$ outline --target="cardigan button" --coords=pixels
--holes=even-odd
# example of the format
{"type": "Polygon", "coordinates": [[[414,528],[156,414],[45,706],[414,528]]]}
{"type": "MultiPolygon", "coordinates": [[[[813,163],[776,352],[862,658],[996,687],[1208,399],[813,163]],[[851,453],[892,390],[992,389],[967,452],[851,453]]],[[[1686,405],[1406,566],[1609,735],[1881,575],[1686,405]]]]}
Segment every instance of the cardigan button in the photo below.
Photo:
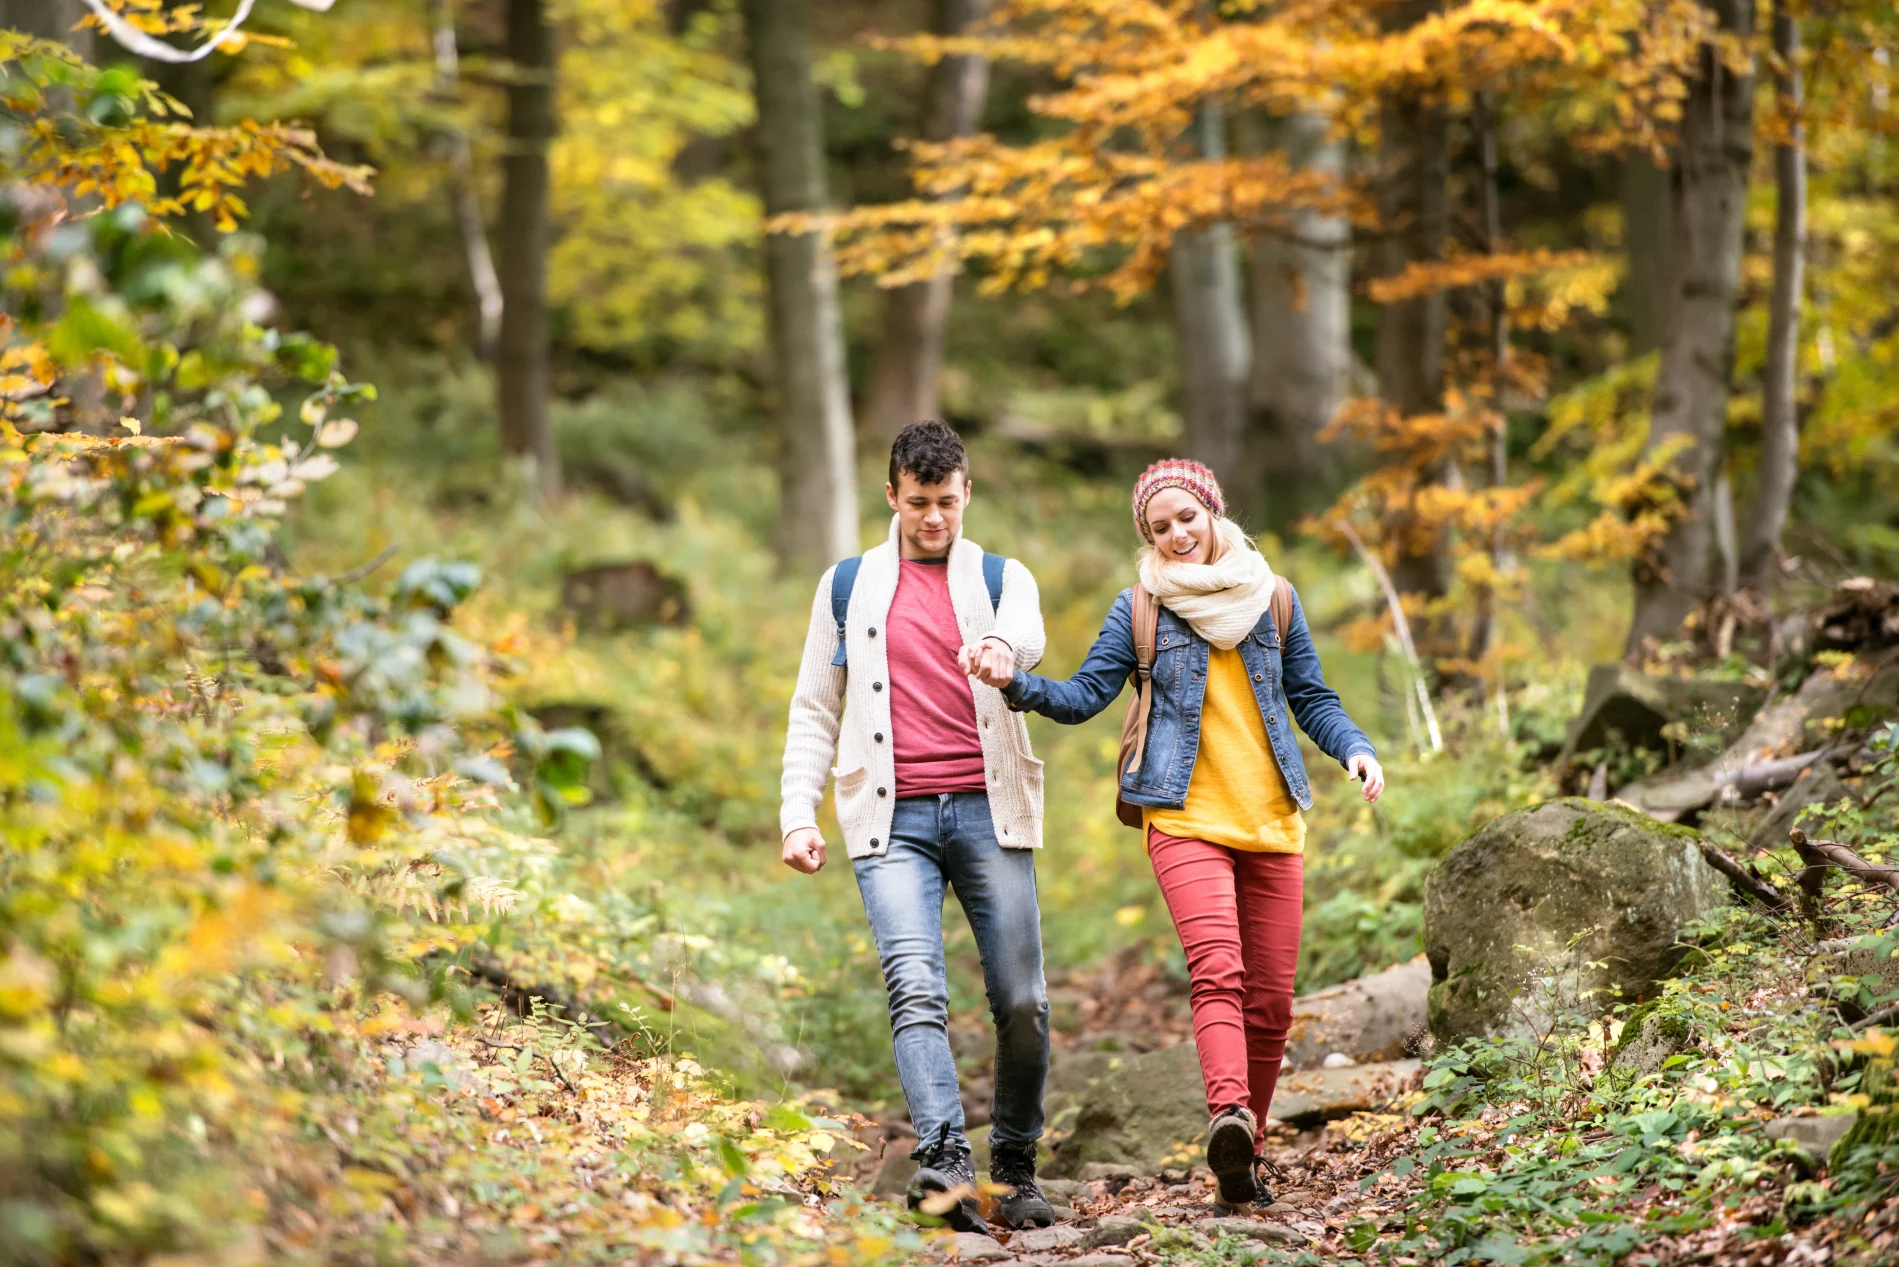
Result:
{"type": "Polygon", "coordinates": [[[883,683],[879,682],[873,682],[872,687],[873,691],[881,692],[883,688],[883,683]]]}
{"type": "Polygon", "coordinates": [[[873,638],[877,636],[877,631],[875,627],[870,627],[867,632],[869,637],[873,638]]]}
{"type": "Polygon", "coordinates": [[[884,741],[884,736],[880,731],[873,736],[875,742],[880,743],[884,741]]]}
{"type": "Polygon", "coordinates": [[[883,787],[879,787],[877,790],[877,794],[879,797],[883,797],[887,795],[887,789],[883,787]]]}
{"type": "Polygon", "coordinates": [[[871,848],[875,849],[879,847],[880,842],[878,838],[871,838],[869,842],[871,848]]]}

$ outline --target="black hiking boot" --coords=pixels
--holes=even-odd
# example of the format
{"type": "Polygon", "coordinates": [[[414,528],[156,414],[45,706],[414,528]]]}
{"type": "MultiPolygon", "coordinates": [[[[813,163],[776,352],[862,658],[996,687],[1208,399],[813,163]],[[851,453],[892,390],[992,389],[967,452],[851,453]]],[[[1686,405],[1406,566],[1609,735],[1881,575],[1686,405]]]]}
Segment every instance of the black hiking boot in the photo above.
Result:
{"type": "Polygon", "coordinates": [[[910,1209],[942,1218],[953,1230],[989,1236],[990,1230],[981,1213],[976,1193],[974,1169],[967,1150],[959,1148],[940,1148],[924,1158],[907,1189],[907,1203],[910,1209]],[[960,1190],[959,1199],[947,1209],[935,1208],[938,1203],[929,1199],[960,1190]],[[931,1208],[923,1208],[927,1200],[931,1208]]]}
{"type": "Polygon", "coordinates": [[[1055,1212],[1036,1182],[1036,1145],[994,1145],[989,1172],[993,1184],[1009,1187],[1012,1191],[998,1199],[996,1212],[1004,1225],[1013,1229],[1051,1226],[1055,1221],[1055,1212]]]}
{"type": "Polygon", "coordinates": [[[1206,1151],[1207,1163],[1217,1182],[1219,1204],[1240,1210],[1251,1206],[1261,1198],[1262,1188],[1256,1177],[1256,1122],[1249,1110],[1238,1107],[1226,1109],[1214,1116],[1210,1126],[1206,1151]]]}

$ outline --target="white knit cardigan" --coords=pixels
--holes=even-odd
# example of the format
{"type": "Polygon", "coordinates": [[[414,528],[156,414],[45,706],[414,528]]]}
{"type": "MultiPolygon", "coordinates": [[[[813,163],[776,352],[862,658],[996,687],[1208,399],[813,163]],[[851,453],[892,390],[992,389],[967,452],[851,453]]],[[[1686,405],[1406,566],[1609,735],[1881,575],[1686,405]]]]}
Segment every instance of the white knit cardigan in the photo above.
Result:
{"type": "MultiPolygon", "coordinates": [[[[848,668],[831,665],[838,639],[830,602],[833,568],[824,572],[814,596],[797,686],[791,701],[781,787],[781,834],[816,825],[827,774],[835,778],[837,815],[850,859],[883,854],[887,850],[896,796],[885,624],[899,576],[898,524],[894,515],[888,541],[864,553],[845,620],[848,668]]],[[[992,818],[1001,847],[1038,848],[1042,843],[1043,763],[1033,756],[1024,718],[1009,709],[1000,691],[971,680],[992,818]]],[[[999,604],[992,609],[982,571],[982,548],[960,537],[952,543],[947,568],[950,595],[963,641],[972,644],[991,634],[1008,643],[1020,668],[1033,669],[1043,654],[1045,636],[1035,581],[1023,563],[1007,560],[999,604]]]]}

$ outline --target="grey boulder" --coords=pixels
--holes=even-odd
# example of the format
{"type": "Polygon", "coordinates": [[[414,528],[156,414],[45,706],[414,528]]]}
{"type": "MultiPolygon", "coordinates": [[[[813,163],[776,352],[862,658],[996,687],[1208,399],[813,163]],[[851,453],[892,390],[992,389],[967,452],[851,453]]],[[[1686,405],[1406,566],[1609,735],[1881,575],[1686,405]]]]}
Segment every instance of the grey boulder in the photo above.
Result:
{"type": "Polygon", "coordinates": [[[1657,822],[1627,807],[1567,797],[1500,816],[1457,846],[1434,869],[1426,884],[1423,940],[1432,975],[1428,1006],[1431,1033],[1441,1043],[1455,1043],[1484,1034],[1537,1034],[1560,1012],[1580,1006],[1602,1010],[1617,998],[1631,1003],[1654,994],[1655,985],[1681,957],[1683,931],[1727,901],[1727,882],[1702,859],[1693,830],[1657,822]]]}

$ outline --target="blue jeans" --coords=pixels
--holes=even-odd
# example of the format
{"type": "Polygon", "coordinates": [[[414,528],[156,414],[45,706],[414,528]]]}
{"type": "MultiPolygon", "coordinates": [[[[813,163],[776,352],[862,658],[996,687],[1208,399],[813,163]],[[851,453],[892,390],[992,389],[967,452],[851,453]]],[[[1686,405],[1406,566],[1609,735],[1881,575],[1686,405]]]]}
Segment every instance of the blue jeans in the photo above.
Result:
{"type": "Polygon", "coordinates": [[[948,1038],[948,994],[941,919],[946,887],[953,888],[974,932],[997,1036],[991,1144],[1032,1145],[1043,1133],[1043,1087],[1048,1067],[1048,1007],[1044,981],[1033,851],[999,846],[985,794],[955,793],[901,799],[895,805],[889,846],[883,855],[855,859],[852,865],[877,946],[887,988],[897,1069],[918,1138],[917,1160],[944,1146],[968,1148],[956,1069],[948,1038]]]}

